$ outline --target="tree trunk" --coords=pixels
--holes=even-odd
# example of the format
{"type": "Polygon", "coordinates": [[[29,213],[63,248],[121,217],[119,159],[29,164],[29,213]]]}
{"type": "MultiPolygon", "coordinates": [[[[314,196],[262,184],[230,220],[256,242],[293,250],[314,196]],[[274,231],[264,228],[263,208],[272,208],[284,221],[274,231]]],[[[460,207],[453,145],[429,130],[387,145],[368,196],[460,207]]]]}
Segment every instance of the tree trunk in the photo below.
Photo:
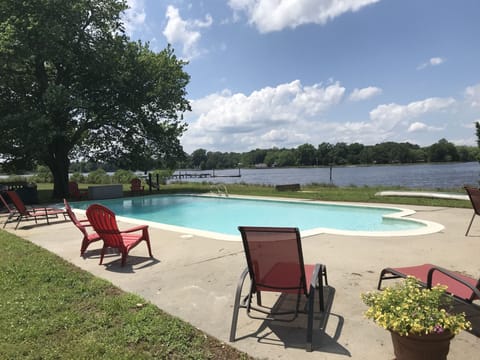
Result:
{"type": "Polygon", "coordinates": [[[55,199],[60,199],[68,197],[69,193],[68,189],[69,173],[69,167],[70,163],[69,156],[69,152],[65,144],[58,144],[51,146],[50,157],[47,165],[50,169],[53,175],[53,181],[54,185],[52,197],[55,199]]]}

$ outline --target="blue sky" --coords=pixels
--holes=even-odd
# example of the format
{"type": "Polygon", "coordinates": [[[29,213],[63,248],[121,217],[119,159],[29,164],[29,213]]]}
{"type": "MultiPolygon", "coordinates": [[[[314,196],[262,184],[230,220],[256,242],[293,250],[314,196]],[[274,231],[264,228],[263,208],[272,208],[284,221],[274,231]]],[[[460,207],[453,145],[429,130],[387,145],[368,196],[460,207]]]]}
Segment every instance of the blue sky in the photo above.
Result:
{"type": "Polygon", "coordinates": [[[155,52],[171,43],[178,57],[189,61],[185,68],[192,78],[187,90],[193,111],[185,114],[188,129],[181,140],[187,154],[201,147],[209,151],[247,151],[257,148],[292,148],[305,143],[316,146],[321,143],[354,142],[371,145],[387,141],[406,142],[427,146],[444,138],[458,145],[476,145],[474,123],[480,119],[480,4],[477,0],[192,0],[127,0],[130,9],[124,15],[127,33],[133,39],[148,42],[155,52]]]}

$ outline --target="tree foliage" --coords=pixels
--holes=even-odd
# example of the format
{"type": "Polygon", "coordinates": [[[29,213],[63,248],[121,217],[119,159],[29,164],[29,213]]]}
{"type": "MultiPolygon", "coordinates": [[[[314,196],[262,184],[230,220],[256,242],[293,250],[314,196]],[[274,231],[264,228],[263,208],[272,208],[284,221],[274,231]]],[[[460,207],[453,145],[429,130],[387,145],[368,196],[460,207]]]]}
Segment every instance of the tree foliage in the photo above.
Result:
{"type": "Polygon", "coordinates": [[[0,0],[0,138],[0,153],[6,169],[24,168],[35,163],[48,166],[54,177],[54,196],[60,197],[67,194],[68,171],[71,158],[81,156],[98,160],[112,161],[130,169],[146,169],[159,164],[168,166],[184,155],[179,138],[186,128],[181,114],[191,109],[185,95],[189,76],[183,69],[185,62],[177,59],[171,46],[158,53],[151,51],[146,43],[131,42],[124,33],[121,15],[126,8],[126,2],[121,0],[32,0],[28,1],[0,0]]]}
{"type": "Polygon", "coordinates": [[[245,167],[263,164],[270,167],[305,166],[318,166],[372,164],[398,164],[432,162],[467,161],[476,161],[480,150],[476,147],[456,146],[445,139],[441,139],[437,143],[424,147],[408,143],[385,142],[374,145],[363,145],[358,143],[348,144],[341,142],[335,144],[325,143],[319,144],[317,148],[310,144],[304,144],[292,149],[279,148],[265,149],[257,149],[242,153],[232,153],[208,152],[203,149],[196,150],[187,158],[186,166],[191,168],[210,169],[235,168],[240,163],[245,167]]]}

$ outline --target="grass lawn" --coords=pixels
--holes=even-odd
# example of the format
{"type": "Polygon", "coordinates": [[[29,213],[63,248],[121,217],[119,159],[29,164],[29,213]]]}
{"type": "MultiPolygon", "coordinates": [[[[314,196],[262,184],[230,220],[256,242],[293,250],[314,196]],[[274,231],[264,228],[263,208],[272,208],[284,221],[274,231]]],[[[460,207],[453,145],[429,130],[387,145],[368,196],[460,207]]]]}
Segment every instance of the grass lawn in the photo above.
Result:
{"type": "MultiPolygon", "coordinates": [[[[373,203],[403,204],[448,207],[471,208],[470,200],[457,200],[430,198],[402,197],[394,196],[375,196],[378,192],[391,190],[408,191],[413,189],[385,187],[357,187],[353,186],[347,187],[341,187],[325,185],[312,185],[302,186],[301,191],[278,191],[272,186],[251,185],[243,184],[227,184],[226,187],[229,194],[280,197],[299,198],[328,201],[362,202],[373,203]]],[[[193,193],[200,193],[216,191],[216,187],[206,183],[175,183],[177,184],[162,185],[159,191],[152,191],[152,194],[193,193]]],[[[39,199],[41,203],[52,202],[52,184],[37,184],[39,199]]],[[[459,188],[455,190],[427,189],[417,189],[414,191],[427,191],[451,193],[466,194],[464,189],[459,188]]],[[[125,196],[129,196],[130,184],[124,184],[123,188],[125,196]]],[[[88,184],[79,184],[80,190],[87,190],[88,184]]],[[[149,194],[147,187],[144,194],[149,194]]],[[[62,199],[55,199],[61,202],[62,199]]]]}
{"type": "MultiPolygon", "coordinates": [[[[103,280],[99,279],[41,248],[0,229],[0,358],[5,359],[89,359],[93,358],[120,359],[250,359],[250,357],[219,341],[208,336],[186,323],[163,312],[154,305],[135,295],[124,292],[103,280]]],[[[377,197],[375,193],[393,188],[343,187],[312,185],[303,187],[301,192],[277,192],[273,186],[227,185],[229,194],[290,197],[332,201],[367,202],[458,207],[471,208],[470,201],[401,197],[377,197]]],[[[212,191],[211,185],[186,183],[163,186],[158,193],[198,193],[212,191]]],[[[52,184],[38,184],[40,202],[52,202],[52,184]]],[[[125,195],[129,195],[129,185],[124,185],[125,195]]],[[[81,184],[81,188],[86,189],[88,185],[81,184]]],[[[464,193],[460,188],[457,193],[464,193]]]]}
{"type": "Polygon", "coordinates": [[[41,248],[0,229],[0,359],[9,359],[201,359],[250,359],[247,355],[240,353],[228,345],[210,337],[186,323],[163,312],[154,305],[137,296],[122,291],[106,281],[99,279],[41,248]]]}

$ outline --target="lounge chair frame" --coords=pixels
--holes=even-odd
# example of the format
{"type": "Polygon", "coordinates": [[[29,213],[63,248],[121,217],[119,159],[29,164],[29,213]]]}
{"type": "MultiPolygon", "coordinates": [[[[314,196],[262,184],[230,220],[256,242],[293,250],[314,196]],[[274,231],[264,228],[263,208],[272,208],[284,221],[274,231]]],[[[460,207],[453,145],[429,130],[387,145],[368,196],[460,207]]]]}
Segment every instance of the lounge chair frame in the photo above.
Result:
{"type": "Polygon", "coordinates": [[[471,305],[473,301],[480,299],[480,279],[476,280],[472,278],[446,269],[432,264],[417,265],[419,266],[396,268],[386,268],[381,271],[378,284],[377,289],[381,291],[382,282],[385,280],[405,278],[409,276],[414,276],[418,279],[420,284],[425,287],[430,289],[439,283],[443,285],[450,285],[449,289],[447,288],[446,292],[454,297],[454,299],[471,305]],[[441,282],[438,282],[438,278],[434,279],[435,273],[444,275],[441,282]],[[454,286],[461,286],[461,292],[451,288],[454,286]]]}
{"type": "MultiPolygon", "coordinates": [[[[240,277],[236,288],[231,328],[229,340],[234,343],[236,332],[239,310],[244,307],[248,316],[254,319],[282,321],[293,321],[298,315],[298,313],[308,313],[307,325],[306,348],[307,351],[312,351],[313,324],[315,295],[315,290],[318,291],[320,311],[325,312],[323,285],[328,286],[327,272],[326,266],[321,264],[311,265],[305,265],[303,261],[303,256],[300,233],[298,228],[258,227],[242,227],[241,225],[240,230],[247,260],[247,266],[242,273],[240,277]],[[295,264],[298,268],[300,275],[298,283],[292,286],[282,287],[257,282],[257,275],[250,251],[249,236],[256,233],[264,233],[272,237],[288,234],[296,241],[297,249],[298,263],[295,264]],[[294,311],[276,311],[271,308],[262,305],[261,291],[268,291],[282,293],[298,294],[294,311]],[[248,273],[250,280],[250,286],[248,294],[242,298],[242,291],[248,273]],[[306,311],[299,309],[300,302],[302,294],[307,298],[306,311]],[[292,315],[292,317],[285,319],[277,319],[273,317],[278,315],[292,315]],[[252,310],[259,312],[266,315],[265,317],[259,317],[251,314],[252,310]],[[307,280],[306,271],[312,271],[309,285],[307,280]],[[257,306],[253,305],[252,301],[254,296],[256,297],[257,306]]],[[[276,263],[275,267],[281,263],[276,263]]]]}
{"type": "Polygon", "coordinates": [[[13,208],[11,208],[3,196],[0,193],[0,200],[8,212],[8,215],[3,225],[3,228],[5,228],[7,224],[7,223],[12,222],[17,220],[13,220],[18,214],[17,210],[13,208]]]}
{"type": "Polygon", "coordinates": [[[470,230],[476,215],[480,215],[480,189],[471,187],[469,186],[463,186],[466,191],[470,200],[472,207],[474,211],[465,234],[465,236],[468,236],[470,230]]]}
{"type": "Polygon", "coordinates": [[[23,202],[18,194],[14,191],[8,191],[6,192],[16,209],[18,213],[14,215],[17,216],[17,223],[14,230],[16,230],[22,220],[29,220],[33,219],[37,225],[39,219],[45,219],[48,225],[50,223],[50,218],[58,218],[58,215],[63,215],[65,220],[67,220],[67,214],[65,210],[56,208],[40,207],[27,208],[23,202]]]}

